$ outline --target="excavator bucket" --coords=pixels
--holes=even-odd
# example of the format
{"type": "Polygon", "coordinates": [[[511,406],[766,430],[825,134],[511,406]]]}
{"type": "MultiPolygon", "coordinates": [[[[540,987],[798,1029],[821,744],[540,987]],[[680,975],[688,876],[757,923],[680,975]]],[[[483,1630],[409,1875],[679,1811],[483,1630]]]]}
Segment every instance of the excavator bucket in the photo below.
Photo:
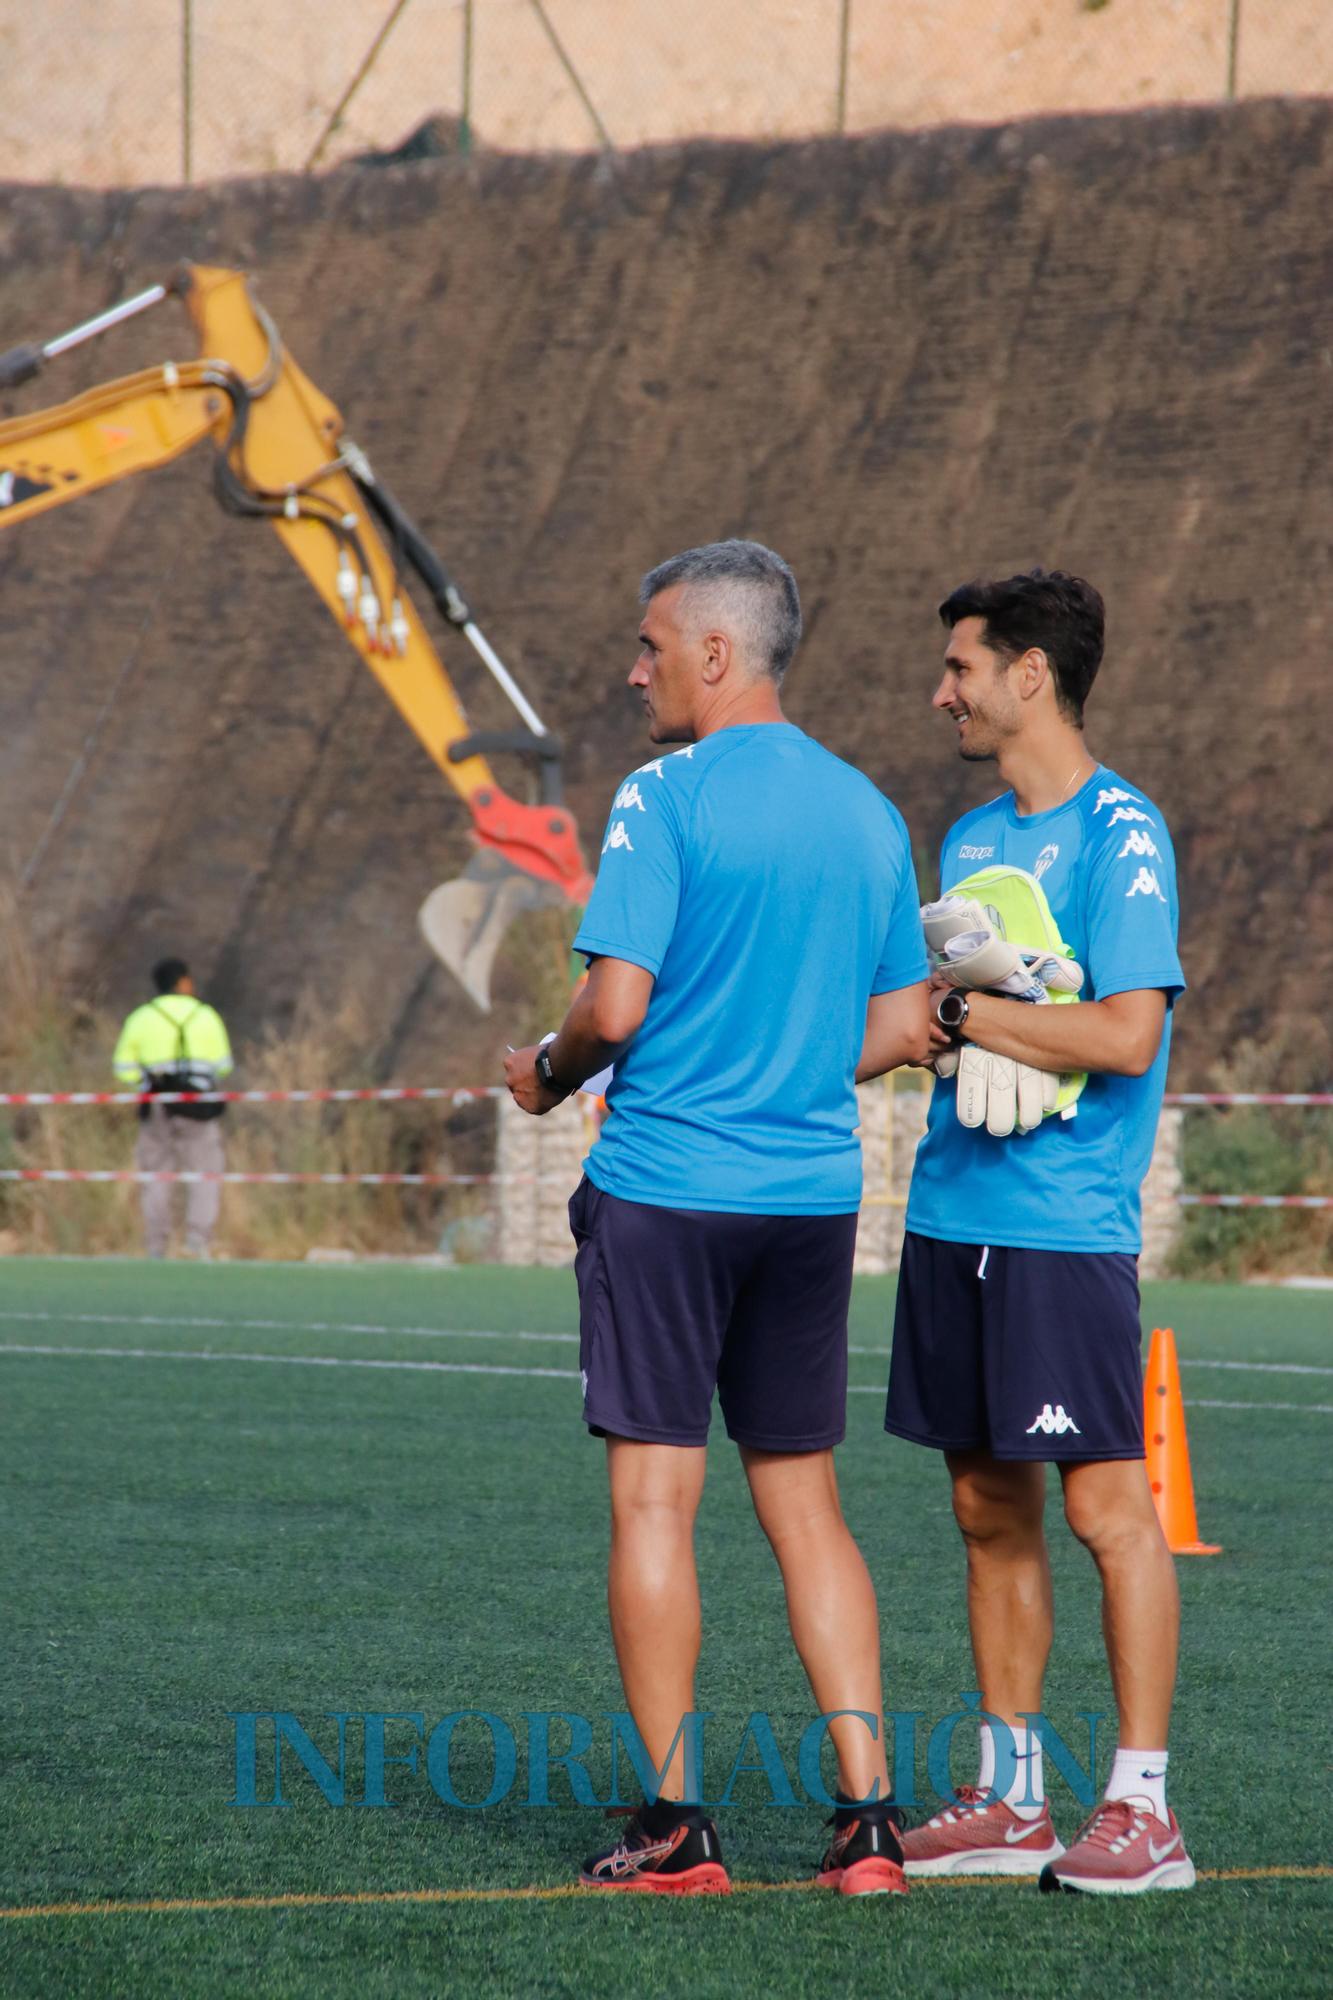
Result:
{"type": "Polygon", "coordinates": [[[511,924],[521,914],[540,908],[562,905],[567,899],[561,890],[522,871],[495,850],[483,848],[476,853],[461,876],[436,887],[419,907],[419,924],[426,941],[483,1012],[490,1012],[490,980],[495,957],[511,924]]]}

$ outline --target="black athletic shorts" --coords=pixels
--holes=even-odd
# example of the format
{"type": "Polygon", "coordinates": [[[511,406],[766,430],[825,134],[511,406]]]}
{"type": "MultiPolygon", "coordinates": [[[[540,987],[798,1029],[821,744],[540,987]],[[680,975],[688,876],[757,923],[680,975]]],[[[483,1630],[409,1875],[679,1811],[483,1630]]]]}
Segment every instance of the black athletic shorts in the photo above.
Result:
{"type": "Polygon", "coordinates": [[[907,1233],[899,1275],[885,1429],[898,1436],[945,1451],[985,1450],[1003,1460],[1088,1460],[1144,1458],[1143,1401],[1137,1260],[1128,1253],[1070,1253],[948,1242],[907,1233]]]}
{"type": "Polygon", "coordinates": [[[845,1428],[848,1314],[857,1214],[809,1217],[724,1213],[658,1207],[619,1199],[584,1178],[569,1204],[579,1296],[585,1421],[592,1433],[681,1446],[705,1445],[716,1389],[729,1438],[741,1444],[778,1453],[827,1449],[842,1440],[845,1428]]]}

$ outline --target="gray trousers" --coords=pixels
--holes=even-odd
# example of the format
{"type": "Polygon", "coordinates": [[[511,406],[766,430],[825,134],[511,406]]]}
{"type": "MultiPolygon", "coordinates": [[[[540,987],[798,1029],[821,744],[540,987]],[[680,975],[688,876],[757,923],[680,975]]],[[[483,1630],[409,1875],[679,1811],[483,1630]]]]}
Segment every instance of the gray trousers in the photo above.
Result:
{"type": "MultiPolygon", "coordinates": [[[[135,1156],[136,1169],[143,1172],[222,1172],[226,1166],[220,1119],[201,1121],[169,1117],[165,1108],[154,1104],[140,1126],[135,1156]]],[[[186,1248],[197,1255],[208,1250],[218,1217],[222,1190],[218,1181],[186,1184],[185,1218],[186,1248]]],[[[140,1192],[147,1255],[158,1258],[166,1255],[172,1231],[175,1184],[168,1182],[142,1182],[140,1192]]]]}

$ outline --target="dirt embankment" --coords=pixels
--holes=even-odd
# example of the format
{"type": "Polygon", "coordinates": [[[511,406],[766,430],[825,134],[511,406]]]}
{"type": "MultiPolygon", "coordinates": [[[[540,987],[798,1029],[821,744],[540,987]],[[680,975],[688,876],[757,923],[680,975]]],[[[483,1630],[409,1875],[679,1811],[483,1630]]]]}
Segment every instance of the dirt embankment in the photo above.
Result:
{"type": "MultiPolygon", "coordinates": [[[[719,534],[753,533],[787,553],[803,585],[810,634],[789,685],[792,717],[861,765],[901,803],[924,852],[994,775],[962,766],[927,703],[940,646],[934,604],[961,577],[1040,561],[1086,571],[1108,596],[1111,648],[1089,712],[1092,748],[1160,799],[1182,858],[1191,1000],[1182,1010],[1175,1081],[1188,1084],[1247,1037],[1284,1045],[1283,1078],[1302,1083],[1328,1062],[1303,1025],[1331,970],[1325,706],[1333,625],[1333,105],[1275,103],[774,146],[700,144],[615,158],[491,158],[108,196],[14,187],[0,192],[0,344],[49,335],[188,258],[248,267],[298,359],[328,392],[464,582],[479,616],[568,744],[570,790],[592,853],[614,780],[643,754],[636,707],[618,688],[632,655],[637,575],[666,552],[719,534]]],[[[33,882],[32,907],[48,947],[115,1005],[137,998],[151,957],[181,947],[242,1033],[288,1017],[301,988],[365,987],[384,1064],[464,1081],[490,1069],[521,974],[501,965],[498,1015],[482,1023],[416,939],[420,896],[466,857],[466,818],[266,530],[218,514],[199,455],[0,536],[0,583],[8,638],[0,680],[2,851],[18,867],[31,855],[117,677],[122,687],[33,882]]],[[[6,413],[189,347],[163,313],[77,353],[3,406],[6,413]]],[[[478,722],[503,719],[463,651],[447,650],[478,722]]]]}

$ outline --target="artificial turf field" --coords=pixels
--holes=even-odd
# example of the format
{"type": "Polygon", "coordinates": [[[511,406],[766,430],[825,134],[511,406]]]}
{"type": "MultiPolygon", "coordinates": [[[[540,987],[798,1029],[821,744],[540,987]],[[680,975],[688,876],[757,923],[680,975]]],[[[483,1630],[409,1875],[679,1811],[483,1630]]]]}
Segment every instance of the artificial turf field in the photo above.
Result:
{"type": "MultiPolygon", "coordinates": [[[[763,1777],[741,1778],[721,1827],[738,1895],[683,1901],[568,1893],[572,1864],[615,1831],[553,1775],[549,1809],[525,1808],[524,1711],[563,1710],[596,1718],[621,1704],[605,1621],[603,1453],[580,1428],[573,1279],[552,1272],[6,1262],[0,1294],[4,1696],[0,1995],[794,1994],[1295,1996],[1328,1992],[1328,1462],[1333,1443],[1333,1343],[1327,1294],[1179,1285],[1146,1288],[1145,1323],[1174,1325],[1180,1342],[1201,1531],[1226,1554],[1180,1561],[1186,1636],[1171,1768],[1172,1797],[1203,1880],[1194,1893],[1121,1900],[1039,1896],[1030,1884],[925,1883],[907,1898],[841,1899],[795,1887],[822,1850],[817,1808],[774,1809],[763,1777]],[[333,1759],[337,1711],[420,1711],[427,1723],[472,1707],[517,1725],[519,1782],[507,1802],[481,1812],[441,1804],[421,1768],[389,1767],[390,1810],[360,1807],[359,1736],[349,1724],[346,1806],[333,1808],[290,1752],[283,1764],[286,1809],[232,1807],[236,1710],[293,1712],[333,1759]]],[[[856,1290],[844,1501],[880,1591],[889,1706],[923,1711],[916,1767],[926,1801],[925,1735],[970,1686],[960,1557],[939,1462],[880,1430],[892,1281],[866,1279],[856,1290]]],[[[753,1522],[733,1451],[717,1437],[698,1537],[706,1625],[699,1703],[710,1711],[708,1782],[722,1788],[751,1710],[768,1712],[789,1770],[812,1707],[787,1637],[776,1568],[753,1522]]],[[[1073,1748],[1087,1748],[1078,1710],[1110,1710],[1091,1566],[1052,1513],[1058,1629],[1046,1710],[1073,1748]]],[[[461,1797],[482,1797],[492,1780],[489,1736],[475,1723],[455,1735],[450,1774],[461,1797]]],[[[610,1734],[599,1724],[587,1769],[605,1794],[610,1734]]],[[[1083,1813],[1058,1783],[1053,1808],[1066,1839],[1083,1813]]],[[[972,1777],[975,1729],[959,1730],[955,1778],[972,1777]]],[[[271,1738],[259,1792],[270,1796],[271,1738]]]]}

